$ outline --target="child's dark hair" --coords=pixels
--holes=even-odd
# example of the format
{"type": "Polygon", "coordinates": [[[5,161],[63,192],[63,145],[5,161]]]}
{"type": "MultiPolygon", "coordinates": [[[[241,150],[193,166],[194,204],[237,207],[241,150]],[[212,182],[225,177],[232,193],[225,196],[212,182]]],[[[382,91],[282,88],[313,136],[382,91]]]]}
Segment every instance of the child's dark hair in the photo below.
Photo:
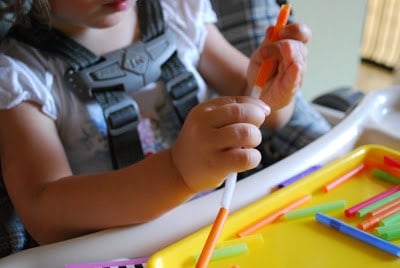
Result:
{"type": "Polygon", "coordinates": [[[29,24],[30,19],[34,18],[44,23],[49,23],[49,4],[47,0],[0,0],[0,22],[4,22],[3,21],[14,24],[29,24]]]}

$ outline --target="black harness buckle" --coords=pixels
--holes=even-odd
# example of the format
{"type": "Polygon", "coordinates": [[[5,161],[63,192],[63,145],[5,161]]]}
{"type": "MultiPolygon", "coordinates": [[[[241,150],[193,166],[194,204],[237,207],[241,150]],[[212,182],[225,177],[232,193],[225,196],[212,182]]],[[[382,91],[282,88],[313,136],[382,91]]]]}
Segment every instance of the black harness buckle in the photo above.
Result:
{"type": "Polygon", "coordinates": [[[136,131],[138,125],[140,121],[140,117],[139,110],[137,103],[132,99],[127,98],[123,100],[108,107],[104,111],[104,115],[106,119],[109,133],[113,136],[117,136],[127,131],[135,129],[136,131]]]}
{"type": "Polygon", "coordinates": [[[103,110],[104,115],[108,128],[108,136],[112,158],[113,166],[116,168],[124,167],[143,159],[144,153],[141,146],[140,137],[138,126],[140,122],[140,115],[138,105],[134,100],[127,97],[114,103],[109,104],[103,110]]]}
{"type": "Polygon", "coordinates": [[[198,104],[197,94],[198,90],[198,86],[196,80],[191,72],[183,72],[167,82],[166,85],[166,89],[170,94],[174,107],[180,120],[183,122],[189,112],[191,108],[198,104]]]}

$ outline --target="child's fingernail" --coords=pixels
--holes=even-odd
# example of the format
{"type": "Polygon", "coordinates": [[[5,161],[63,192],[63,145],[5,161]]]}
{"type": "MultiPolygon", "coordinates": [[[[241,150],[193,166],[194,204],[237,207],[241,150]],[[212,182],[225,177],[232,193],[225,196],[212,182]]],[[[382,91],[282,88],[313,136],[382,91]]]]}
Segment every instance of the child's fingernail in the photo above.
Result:
{"type": "Polygon", "coordinates": [[[264,103],[263,107],[266,114],[269,115],[271,111],[271,109],[268,105],[264,103]]]}

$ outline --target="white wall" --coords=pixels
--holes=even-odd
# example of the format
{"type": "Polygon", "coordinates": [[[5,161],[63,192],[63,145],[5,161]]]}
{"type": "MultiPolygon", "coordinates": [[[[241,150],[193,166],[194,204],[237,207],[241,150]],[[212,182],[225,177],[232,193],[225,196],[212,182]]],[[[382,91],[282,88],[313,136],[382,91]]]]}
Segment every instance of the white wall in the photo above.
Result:
{"type": "Polygon", "coordinates": [[[345,86],[355,86],[360,58],[359,54],[365,12],[368,0],[289,0],[292,6],[296,20],[307,24],[311,29],[313,33],[313,37],[309,45],[308,69],[303,87],[303,91],[307,99],[311,100],[317,96],[338,87],[345,86]]]}

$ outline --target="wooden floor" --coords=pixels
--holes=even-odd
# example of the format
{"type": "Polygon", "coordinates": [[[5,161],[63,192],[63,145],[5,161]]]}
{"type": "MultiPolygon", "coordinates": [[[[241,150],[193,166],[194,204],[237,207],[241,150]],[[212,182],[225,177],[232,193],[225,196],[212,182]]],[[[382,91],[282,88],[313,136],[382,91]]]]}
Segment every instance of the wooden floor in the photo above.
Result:
{"type": "Polygon", "coordinates": [[[384,68],[377,66],[373,64],[361,62],[359,68],[358,73],[357,84],[356,86],[358,90],[367,93],[376,89],[387,87],[400,82],[398,78],[394,71],[390,71],[384,68]]]}

